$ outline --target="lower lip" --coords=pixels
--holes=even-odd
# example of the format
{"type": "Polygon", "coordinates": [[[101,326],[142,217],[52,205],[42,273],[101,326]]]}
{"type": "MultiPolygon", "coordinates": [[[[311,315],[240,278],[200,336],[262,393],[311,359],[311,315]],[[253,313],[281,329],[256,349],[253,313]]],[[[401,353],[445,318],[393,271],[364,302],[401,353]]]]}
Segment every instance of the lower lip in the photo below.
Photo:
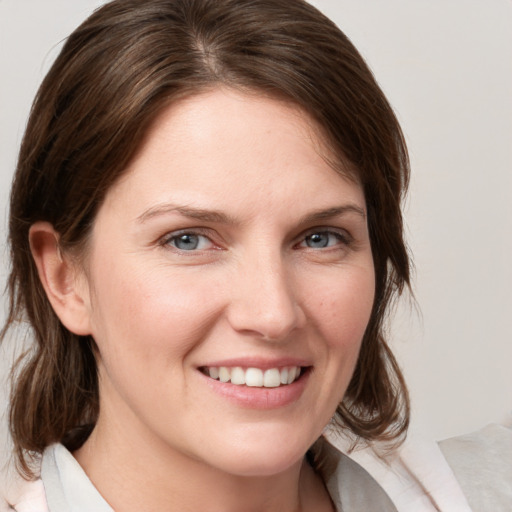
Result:
{"type": "Polygon", "coordinates": [[[287,406],[299,400],[304,390],[310,375],[309,369],[291,384],[273,388],[257,387],[252,387],[220,382],[219,380],[213,379],[199,372],[200,376],[205,379],[206,383],[214,392],[240,407],[256,409],[274,409],[287,406]]]}

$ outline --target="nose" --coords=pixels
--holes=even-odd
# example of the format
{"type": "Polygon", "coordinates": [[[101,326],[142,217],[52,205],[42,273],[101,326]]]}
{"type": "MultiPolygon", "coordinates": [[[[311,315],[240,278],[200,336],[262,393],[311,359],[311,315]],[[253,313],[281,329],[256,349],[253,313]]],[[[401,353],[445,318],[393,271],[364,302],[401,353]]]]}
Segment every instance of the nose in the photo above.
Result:
{"type": "Polygon", "coordinates": [[[299,300],[298,286],[292,269],[287,269],[280,255],[259,255],[238,268],[236,277],[231,284],[232,293],[227,315],[230,326],[238,332],[270,341],[283,341],[293,331],[303,326],[305,322],[305,315],[299,300]]]}

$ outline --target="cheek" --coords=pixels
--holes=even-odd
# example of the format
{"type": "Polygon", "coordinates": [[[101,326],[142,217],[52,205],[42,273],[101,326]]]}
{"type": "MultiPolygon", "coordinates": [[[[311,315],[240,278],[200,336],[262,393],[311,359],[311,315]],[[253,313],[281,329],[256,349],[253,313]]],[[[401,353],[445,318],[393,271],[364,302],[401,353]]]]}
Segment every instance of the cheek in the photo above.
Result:
{"type": "Polygon", "coordinates": [[[361,341],[370,318],[374,300],[375,289],[375,281],[372,267],[357,267],[349,270],[336,278],[332,278],[325,284],[323,293],[311,294],[311,302],[308,307],[315,311],[316,323],[318,327],[322,332],[324,338],[332,349],[340,349],[345,352],[350,349],[358,351],[361,341]]]}
{"type": "Polygon", "coordinates": [[[352,377],[358,358],[362,340],[371,315],[374,297],[374,275],[372,265],[339,269],[335,272],[331,272],[330,279],[317,280],[317,284],[324,284],[315,288],[316,292],[310,291],[308,303],[309,318],[314,320],[314,328],[317,335],[313,340],[317,354],[324,363],[317,375],[319,388],[316,392],[316,397],[323,397],[323,401],[317,399],[315,413],[320,425],[324,426],[329,422],[343,398],[352,377]]]}
{"type": "Polygon", "coordinates": [[[215,302],[203,287],[190,286],[190,281],[177,275],[171,276],[160,270],[156,272],[135,270],[136,264],[131,269],[119,267],[109,273],[103,272],[97,275],[98,280],[95,292],[94,313],[94,336],[99,352],[99,367],[102,386],[102,398],[111,405],[121,396],[123,402],[130,404],[135,410],[142,410],[143,404],[151,402],[151,397],[156,397],[170,389],[185,391],[184,373],[182,369],[187,365],[188,357],[208,330],[215,313],[215,302]]]}
{"type": "Polygon", "coordinates": [[[170,272],[157,267],[147,270],[148,265],[138,265],[135,260],[132,265],[105,269],[95,277],[97,283],[94,295],[94,335],[103,356],[108,351],[120,356],[119,351],[124,351],[123,357],[127,357],[127,348],[130,353],[147,360],[158,355],[162,363],[185,353],[194,346],[195,341],[209,328],[219,308],[217,303],[214,283],[206,283],[185,273],[170,272]]]}

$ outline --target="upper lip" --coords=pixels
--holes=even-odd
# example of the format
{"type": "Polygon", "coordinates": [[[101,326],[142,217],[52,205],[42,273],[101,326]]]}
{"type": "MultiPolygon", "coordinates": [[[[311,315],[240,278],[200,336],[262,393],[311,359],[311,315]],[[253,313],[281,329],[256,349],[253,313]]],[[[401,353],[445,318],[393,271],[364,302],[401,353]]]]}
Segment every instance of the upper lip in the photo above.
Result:
{"type": "Polygon", "coordinates": [[[207,362],[198,366],[199,368],[212,367],[227,367],[258,368],[264,370],[274,368],[280,368],[296,366],[299,367],[306,367],[311,366],[311,362],[305,359],[294,357],[269,358],[253,357],[240,357],[236,358],[232,358],[207,362]]]}

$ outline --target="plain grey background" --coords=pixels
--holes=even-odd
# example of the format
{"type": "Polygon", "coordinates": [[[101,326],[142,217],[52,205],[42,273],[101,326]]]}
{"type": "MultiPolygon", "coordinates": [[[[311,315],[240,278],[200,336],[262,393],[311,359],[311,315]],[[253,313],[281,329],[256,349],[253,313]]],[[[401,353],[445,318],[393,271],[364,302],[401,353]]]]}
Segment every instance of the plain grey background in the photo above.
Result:
{"type": "MultiPolygon", "coordinates": [[[[416,266],[414,289],[421,315],[404,300],[390,326],[393,346],[404,369],[410,388],[413,404],[413,429],[439,439],[476,429],[488,423],[509,421],[512,408],[512,95],[512,1],[506,0],[317,0],[313,2],[341,27],[364,55],[399,116],[409,145],[413,172],[410,194],[405,208],[408,237],[416,266]]],[[[0,0],[0,246],[0,283],[2,288],[7,278],[6,224],[8,191],[23,130],[33,96],[65,37],[101,2],[97,0],[0,0]]],[[[3,348],[0,370],[5,381],[11,354],[15,339],[3,348]]],[[[5,297],[1,305],[5,312],[5,297]]]]}

